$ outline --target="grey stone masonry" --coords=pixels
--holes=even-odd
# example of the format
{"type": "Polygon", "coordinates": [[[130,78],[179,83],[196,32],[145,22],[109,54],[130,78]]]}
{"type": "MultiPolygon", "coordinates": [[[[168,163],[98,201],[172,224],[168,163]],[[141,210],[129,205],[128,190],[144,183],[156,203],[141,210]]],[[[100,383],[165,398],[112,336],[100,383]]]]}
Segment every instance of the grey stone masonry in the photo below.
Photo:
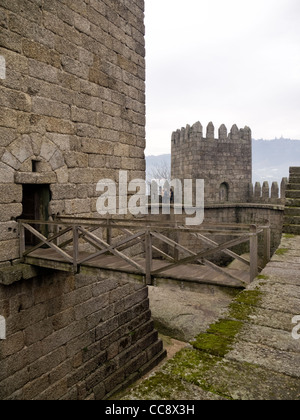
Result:
{"type": "Polygon", "coordinates": [[[83,400],[87,399],[100,400],[107,398],[116,390],[135,381],[148,370],[154,367],[166,355],[154,327],[149,308],[148,289],[141,283],[134,281],[128,275],[104,270],[97,273],[82,273],[76,276],[64,273],[49,274],[25,280],[21,280],[10,285],[0,287],[0,315],[6,319],[6,340],[0,340],[0,400],[83,400]]]}
{"type": "Polygon", "coordinates": [[[287,179],[283,179],[280,186],[274,181],[271,186],[268,182],[252,184],[252,135],[250,127],[240,129],[234,124],[229,133],[225,125],[221,125],[218,131],[218,138],[215,138],[215,128],[212,122],[208,124],[205,138],[202,124],[198,122],[192,126],[188,125],[172,134],[172,156],[171,161],[172,179],[205,179],[205,204],[244,203],[284,204],[287,179]]]}
{"type": "Polygon", "coordinates": [[[283,230],[285,233],[294,234],[300,235],[300,167],[290,167],[290,173],[289,182],[287,186],[286,197],[286,205],[284,215],[284,223],[283,230]]]}
{"type": "Polygon", "coordinates": [[[209,123],[207,130],[206,137],[204,137],[203,128],[199,121],[192,126],[188,125],[172,134],[172,179],[205,179],[205,203],[237,202],[235,203],[248,202],[250,199],[250,187],[252,180],[252,137],[250,128],[239,129],[234,124],[229,133],[224,125],[220,126],[218,139],[215,138],[215,129],[213,123],[209,123]]]}
{"type": "Polygon", "coordinates": [[[85,1],[53,0],[49,1],[31,0],[6,1],[0,0],[0,7],[0,52],[1,62],[6,64],[5,78],[0,78],[0,264],[16,259],[18,255],[18,232],[9,223],[22,215],[22,184],[46,184],[50,186],[52,197],[49,208],[49,215],[63,214],[88,216],[96,214],[96,183],[102,178],[117,179],[118,169],[129,170],[129,178],[145,178],[145,55],[144,0],[95,0],[85,1]]]}

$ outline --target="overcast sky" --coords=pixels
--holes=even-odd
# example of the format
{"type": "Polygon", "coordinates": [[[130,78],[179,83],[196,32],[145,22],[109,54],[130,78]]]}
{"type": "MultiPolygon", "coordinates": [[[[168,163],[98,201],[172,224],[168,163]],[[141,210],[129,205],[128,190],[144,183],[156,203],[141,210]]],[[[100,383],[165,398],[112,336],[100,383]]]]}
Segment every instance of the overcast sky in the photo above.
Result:
{"type": "Polygon", "coordinates": [[[255,139],[271,139],[282,136],[287,138],[300,139],[300,0],[146,0],[146,54],[147,76],[147,155],[157,155],[170,152],[170,140],[172,131],[200,120],[205,129],[211,120],[217,130],[223,122],[229,130],[234,123],[240,128],[250,126],[255,139]]]}

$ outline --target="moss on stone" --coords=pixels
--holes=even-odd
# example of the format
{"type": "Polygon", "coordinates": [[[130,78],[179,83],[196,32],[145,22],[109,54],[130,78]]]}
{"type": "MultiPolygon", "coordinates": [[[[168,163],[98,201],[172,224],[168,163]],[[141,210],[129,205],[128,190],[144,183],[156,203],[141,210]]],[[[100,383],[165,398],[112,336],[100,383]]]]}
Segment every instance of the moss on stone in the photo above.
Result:
{"type": "Polygon", "coordinates": [[[174,393],[181,392],[185,391],[185,386],[181,379],[164,372],[160,371],[146,380],[142,383],[131,393],[131,397],[142,400],[163,399],[169,400],[173,399],[174,393]]]}
{"type": "Polygon", "coordinates": [[[286,239],[291,239],[295,238],[295,235],[293,234],[285,234],[282,236],[286,239]]]}
{"type": "Polygon", "coordinates": [[[262,292],[259,290],[247,290],[241,293],[240,293],[236,299],[236,302],[247,305],[257,306],[258,305],[260,301],[262,296],[262,292]]]}
{"type": "Polygon", "coordinates": [[[199,350],[204,351],[216,356],[220,357],[224,357],[227,352],[231,349],[233,343],[236,336],[243,326],[243,323],[239,321],[235,321],[224,319],[210,326],[207,332],[202,334],[198,335],[192,343],[193,347],[199,350]]]}
{"type": "Polygon", "coordinates": [[[228,318],[237,320],[242,321],[248,321],[254,313],[262,298],[262,292],[258,290],[248,290],[243,292],[239,295],[235,301],[230,304],[228,312],[228,318]]]}
{"type": "MultiPolygon", "coordinates": [[[[262,291],[256,290],[246,290],[239,294],[228,310],[227,317],[216,322],[209,327],[206,333],[199,334],[192,343],[192,347],[183,349],[167,362],[160,371],[150,377],[131,392],[131,399],[173,399],[177,396],[188,395],[192,386],[198,387],[202,390],[223,398],[229,399],[240,398],[240,394],[235,396],[234,385],[241,382],[245,376],[253,370],[255,366],[248,367],[246,363],[240,364],[240,369],[236,370],[236,377],[233,373],[236,368],[231,368],[232,362],[223,357],[233,348],[237,336],[256,309],[263,296],[262,291]]],[[[249,392],[245,386],[245,392],[249,392]]]]}
{"type": "Polygon", "coordinates": [[[275,254],[278,256],[283,256],[290,250],[287,248],[279,248],[276,252],[275,254]]]}
{"type": "Polygon", "coordinates": [[[269,278],[269,276],[263,275],[258,275],[258,277],[256,277],[260,280],[268,280],[269,278]]]}

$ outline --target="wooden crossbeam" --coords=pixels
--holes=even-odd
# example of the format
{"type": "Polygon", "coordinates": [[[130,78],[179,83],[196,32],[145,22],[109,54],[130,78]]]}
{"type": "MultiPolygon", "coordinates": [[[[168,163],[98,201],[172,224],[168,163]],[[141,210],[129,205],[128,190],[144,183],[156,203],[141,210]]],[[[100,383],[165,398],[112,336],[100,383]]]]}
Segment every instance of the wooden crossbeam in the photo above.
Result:
{"type": "MultiPolygon", "coordinates": [[[[172,257],[152,244],[152,250],[158,253],[163,257],[169,261],[172,262],[176,261],[172,257]]],[[[130,230],[123,228],[119,229],[126,234],[133,234],[130,230]]],[[[144,238],[143,240],[140,236],[139,241],[140,242],[144,242],[144,238]]],[[[150,232],[152,236],[154,236],[153,233],[154,232],[150,232]]]]}
{"type": "MultiPolygon", "coordinates": [[[[250,261],[244,258],[232,251],[228,249],[225,249],[220,252],[227,254],[225,255],[227,255],[240,261],[249,266],[250,266],[250,261]]],[[[205,243],[211,245],[218,245],[218,243],[198,233],[196,234],[191,234],[193,235],[205,243]]]]}
{"type": "Polygon", "coordinates": [[[222,244],[217,247],[198,253],[195,255],[182,259],[175,263],[167,265],[157,270],[152,273],[154,275],[170,269],[177,266],[181,265],[185,265],[193,262],[198,259],[204,258],[209,256],[212,254],[219,252],[223,250],[234,246],[247,241],[249,240],[249,233],[248,235],[244,235],[242,238],[240,237],[222,244]]]}
{"type": "Polygon", "coordinates": [[[152,235],[153,236],[165,243],[173,247],[178,250],[184,251],[186,253],[190,255],[198,255],[187,248],[181,245],[175,241],[171,239],[160,233],[152,231],[151,233],[152,235]]]}
{"type": "Polygon", "coordinates": [[[204,264],[210,267],[219,273],[223,274],[225,276],[240,282],[243,287],[247,287],[248,285],[245,281],[222,268],[218,266],[210,261],[206,259],[204,259],[204,264]]]}
{"type": "MultiPolygon", "coordinates": [[[[73,264],[73,258],[71,257],[65,252],[57,246],[52,243],[44,236],[32,227],[26,223],[23,223],[24,228],[31,232],[32,234],[42,241],[42,245],[38,247],[40,248],[43,244],[49,245],[48,246],[54,250],[64,258],[64,259],[73,264]]],[[[31,250],[28,252],[30,253],[33,251],[31,250]]]]}
{"type": "MultiPolygon", "coordinates": [[[[104,249],[98,253],[94,254],[90,257],[88,257],[89,260],[98,256],[103,253],[109,252],[124,260],[134,267],[140,272],[144,273],[145,275],[145,269],[130,258],[115,249],[116,245],[110,245],[93,234],[87,231],[81,227],[77,228],[88,237],[90,238],[98,244],[104,249]]],[[[130,241],[135,238],[132,235],[132,237],[123,241],[121,241],[122,243],[123,244],[130,241]]],[[[79,261],[79,264],[83,264],[82,263],[87,261],[87,259],[86,259],[79,261]]],[[[134,235],[135,237],[143,235],[140,231],[138,234],[134,235]]]]}
{"type": "MultiPolygon", "coordinates": [[[[71,231],[72,231],[72,227],[69,227],[54,235],[47,239],[49,243],[57,239],[67,233],[71,231]]],[[[41,242],[29,250],[24,252],[23,255],[24,257],[38,249],[45,243],[43,242],[41,242]]],[[[68,243],[72,242],[73,240],[71,239],[68,243]]]]}

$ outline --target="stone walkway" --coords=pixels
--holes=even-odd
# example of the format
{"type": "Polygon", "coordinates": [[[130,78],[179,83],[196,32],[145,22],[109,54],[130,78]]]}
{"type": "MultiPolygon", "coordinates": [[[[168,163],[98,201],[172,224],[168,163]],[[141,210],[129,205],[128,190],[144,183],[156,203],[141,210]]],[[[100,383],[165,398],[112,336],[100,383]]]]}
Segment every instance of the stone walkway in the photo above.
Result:
{"type": "Polygon", "coordinates": [[[300,400],[300,340],[293,338],[292,334],[300,333],[300,329],[292,321],[295,316],[300,316],[300,236],[284,235],[280,247],[260,276],[244,291],[238,295],[230,306],[225,316],[210,326],[206,332],[200,334],[185,348],[180,351],[157,371],[136,387],[128,391],[121,399],[130,400],[161,400],[165,399],[174,400],[238,399],[247,400],[259,399],[264,400],[300,400]]]}

